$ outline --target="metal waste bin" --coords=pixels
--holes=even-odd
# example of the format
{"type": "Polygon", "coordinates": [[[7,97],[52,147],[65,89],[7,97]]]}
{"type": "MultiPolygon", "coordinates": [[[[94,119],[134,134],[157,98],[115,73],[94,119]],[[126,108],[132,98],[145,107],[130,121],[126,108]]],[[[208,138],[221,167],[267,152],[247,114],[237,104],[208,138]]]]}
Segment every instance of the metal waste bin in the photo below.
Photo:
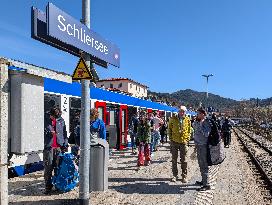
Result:
{"type": "Polygon", "coordinates": [[[106,191],[108,188],[108,171],[109,151],[109,146],[106,140],[98,138],[99,139],[95,139],[91,142],[90,157],[90,180],[89,184],[90,192],[93,191],[106,191]]]}
{"type": "Polygon", "coordinates": [[[117,140],[117,129],[116,125],[108,125],[107,128],[108,134],[109,132],[109,137],[108,139],[109,143],[109,147],[112,148],[116,148],[117,140]]]}

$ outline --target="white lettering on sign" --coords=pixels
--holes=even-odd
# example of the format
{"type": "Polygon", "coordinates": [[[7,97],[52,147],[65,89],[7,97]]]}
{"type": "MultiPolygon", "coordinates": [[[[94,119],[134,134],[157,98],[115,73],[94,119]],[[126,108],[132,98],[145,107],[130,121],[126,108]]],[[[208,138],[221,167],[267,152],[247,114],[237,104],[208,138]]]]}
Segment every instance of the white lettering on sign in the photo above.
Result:
{"type": "Polygon", "coordinates": [[[62,15],[58,15],[58,20],[59,24],[58,26],[59,30],[63,32],[67,32],[68,35],[72,36],[85,44],[94,48],[102,53],[107,54],[109,53],[108,47],[101,42],[100,42],[97,40],[96,40],[87,34],[84,32],[86,32],[85,29],[80,28],[77,28],[76,24],[70,25],[72,24],[65,24],[65,19],[62,15]]]}

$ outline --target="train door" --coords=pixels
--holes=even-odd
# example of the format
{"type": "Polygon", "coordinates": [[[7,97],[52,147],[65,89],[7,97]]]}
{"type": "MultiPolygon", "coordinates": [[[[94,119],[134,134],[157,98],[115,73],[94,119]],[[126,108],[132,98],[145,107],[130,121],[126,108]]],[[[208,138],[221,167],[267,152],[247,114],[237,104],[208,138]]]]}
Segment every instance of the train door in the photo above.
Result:
{"type": "Polygon", "coordinates": [[[120,150],[124,149],[126,147],[127,143],[127,139],[128,123],[128,107],[125,105],[121,105],[119,111],[119,123],[120,127],[119,125],[120,139],[120,145],[119,143],[120,150]]]}
{"type": "Polygon", "coordinates": [[[120,143],[119,120],[119,105],[113,104],[107,104],[107,127],[106,125],[107,131],[107,139],[110,148],[120,149],[120,143]]]}

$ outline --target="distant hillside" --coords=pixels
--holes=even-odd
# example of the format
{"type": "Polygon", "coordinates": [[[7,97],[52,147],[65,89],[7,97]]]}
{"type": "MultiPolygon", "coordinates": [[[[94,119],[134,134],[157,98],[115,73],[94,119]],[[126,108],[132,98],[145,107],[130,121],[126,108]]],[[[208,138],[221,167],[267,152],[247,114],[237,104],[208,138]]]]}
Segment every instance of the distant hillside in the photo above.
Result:
{"type": "Polygon", "coordinates": [[[206,97],[206,93],[204,92],[199,92],[189,89],[185,89],[187,90],[182,90],[172,93],[162,93],[150,92],[148,93],[150,97],[156,100],[160,101],[160,100],[171,104],[178,105],[184,105],[188,107],[197,108],[201,105],[205,107],[209,106],[210,107],[211,106],[217,109],[230,108],[239,104],[239,101],[234,100],[229,98],[225,98],[218,95],[216,95],[209,93],[208,101],[207,103],[206,97]]]}
{"type": "Polygon", "coordinates": [[[249,102],[256,105],[261,106],[271,106],[272,104],[272,97],[264,99],[252,98],[250,99],[249,102]]]}

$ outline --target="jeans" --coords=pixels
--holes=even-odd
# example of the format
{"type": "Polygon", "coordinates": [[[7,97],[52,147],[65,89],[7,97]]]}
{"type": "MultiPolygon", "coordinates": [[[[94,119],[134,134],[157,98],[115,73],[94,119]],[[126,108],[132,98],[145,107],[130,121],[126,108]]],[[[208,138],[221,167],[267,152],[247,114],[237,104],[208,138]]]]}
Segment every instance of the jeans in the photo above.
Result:
{"type": "Polygon", "coordinates": [[[50,149],[45,149],[43,152],[44,171],[45,187],[48,190],[52,189],[53,185],[52,184],[52,173],[54,169],[58,166],[58,155],[60,154],[61,150],[60,148],[52,148],[50,149]]]}
{"type": "Polygon", "coordinates": [[[208,148],[207,145],[196,145],[197,155],[198,162],[202,178],[202,181],[204,186],[209,185],[208,180],[208,171],[209,171],[207,155],[208,148]]]}
{"type": "Polygon", "coordinates": [[[152,133],[153,139],[152,143],[153,141],[153,150],[157,150],[157,147],[160,141],[161,135],[160,137],[160,132],[158,131],[153,131],[152,133]]]}

